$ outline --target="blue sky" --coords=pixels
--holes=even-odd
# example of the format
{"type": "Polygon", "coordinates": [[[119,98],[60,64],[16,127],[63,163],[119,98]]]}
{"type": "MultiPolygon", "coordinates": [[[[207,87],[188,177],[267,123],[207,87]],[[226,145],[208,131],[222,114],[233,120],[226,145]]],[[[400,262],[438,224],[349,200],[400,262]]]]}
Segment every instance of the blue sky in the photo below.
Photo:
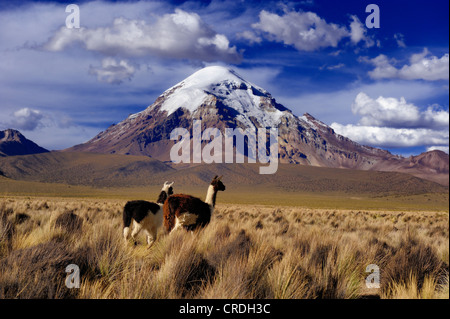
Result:
{"type": "Polygon", "coordinates": [[[414,155],[430,149],[442,149],[448,153],[449,125],[449,5],[447,0],[423,1],[382,1],[375,0],[333,1],[315,0],[293,1],[232,1],[0,1],[0,128],[18,128],[27,137],[48,149],[62,149],[88,140],[110,125],[146,108],[164,91],[202,67],[214,64],[231,66],[245,78],[269,91],[277,100],[298,115],[307,112],[334,128],[338,132],[360,143],[390,150],[393,154],[414,155]],[[80,29],[66,29],[66,4],[80,5],[80,29]],[[380,28],[368,28],[366,6],[372,3],[378,5],[380,12],[380,28]]]}

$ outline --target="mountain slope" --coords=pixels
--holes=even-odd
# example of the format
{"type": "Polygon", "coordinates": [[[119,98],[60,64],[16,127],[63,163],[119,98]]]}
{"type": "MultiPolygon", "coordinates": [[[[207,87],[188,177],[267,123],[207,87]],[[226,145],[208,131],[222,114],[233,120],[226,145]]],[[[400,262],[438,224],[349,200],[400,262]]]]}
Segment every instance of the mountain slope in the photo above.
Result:
{"type": "Polygon", "coordinates": [[[133,156],[87,153],[55,152],[48,152],[48,153],[20,156],[8,157],[0,159],[0,170],[4,176],[17,180],[35,181],[44,182],[73,184],[74,185],[89,185],[99,187],[107,187],[156,184],[164,182],[165,181],[155,180],[155,176],[159,176],[164,179],[164,174],[174,170],[165,164],[153,159],[143,156],[133,156]]]}
{"type": "Polygon", "coordinates": [[[372,170],[385,171],[392,171],[405,173],[413,175],[417,177],[434,181],[444,185],[449,185],[449,155],[444,152],[437,150],[425,152],[416,156],[411,156],[408,158],[392,159],[378,163],[372,170]]]}
{"type": "Polygon", "coordinates": [[[25,138],[18,130],[8,129],[0,132],[0,157],[9,156],[21,155],[34,154],[47,152],[49,151],[41,147],[35,143],[25,138]]]}
{"type": "Polygon", "coordinates": [[[189,191],[193,188],[206,188],[213,176],[223,174],[228,190],[241,190],[250,193],[257,189],[279,193],[325,193],[366,194],[372,196],[381,196],[389,194],[401,194],[405,195],[448,192],[448,188],[433,182],[414,177],[408,174],[392,172],[383,172],[346,169],[326,168],[303,165],[280,164],[276,175],[259,175],[259,164],[214,164],[206,165],[202,164],[184,169],[176,170],[154,159],[143,156],[131,156],[93,153],[50,152],[41,154],[9,157],[0,160],[0,169],[6,177],[13,179],[33,182],[56,183],[101,187],[160,186],[166,180],[175,181],[178,190],[184,189],[189,191]]]}
{"type": "Polygon", "coordinates": [[[162,161],[170,161],[170,150],[175,142],[170,139],[170,133],[177,128],[186,128],[192,135],[194,120],[201,120],[203,132],[206,128],[217,128],[223,135],[226,128],[257,129],[278,128],[279,159],[281,163],[294,163],[314,166],[368,170],[394,170],[400,167],[408,167],[408,173],[429,177],[443,172],[430,172],[424,174],[427,168],[435,169],[433,165],[448,167],[448,159],[439,158],[435,161],[417,161],[411,166],[411,160],[394,155],[387,151],[361,145],[337,133],[330,127],[308,114],[298,117],[274,99],[269,92],[247,81],[230,69],[217,66],[212,66],[200,70],[164,92],[154,103],[141,112],[132,115],[116,125],[111,126],[86,143],[72,147],[68,151],[96,152],[118,154],[147,155],[162,161]]]}

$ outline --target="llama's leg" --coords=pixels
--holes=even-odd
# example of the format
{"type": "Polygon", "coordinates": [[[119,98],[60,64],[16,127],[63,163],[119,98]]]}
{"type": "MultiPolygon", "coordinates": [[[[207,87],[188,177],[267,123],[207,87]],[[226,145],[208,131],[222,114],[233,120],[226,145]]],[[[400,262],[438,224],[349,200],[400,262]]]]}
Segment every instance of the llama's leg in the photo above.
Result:
{"type": "Polygon", "coordinates": [[[138,223],[135,221],[134,220],[134,225],[133,230],[131,234],[131,236],[134,241],[135,245],[137,244],[136,237],[141,230],[142,229],[142,225],[138,223]]]}
{"type": "Polygon", "coordinates": [[[124,227],[123,232],[123,234],[125,241],[129,241],[128,240],[130,233],[130,228],[128,227],[124,227]]]}
{"type": "Polygon", "coordinates": [[[146,229],[147,240],[148,248],[150,248],[156,240],[157,238],[157,234],[156,229],[153,228],[149,230],[146,229]]]}
{"type": "Polygon", "coordinates": [[[188,213],[183,214],[183,223],[182,221],[183,226],[188,226],[195,225],[197,221],[198,217],[198,215],[187,212],[188,213]]]}
{"type": "Polygon", "coordinates": [[[186,213],[181,214],[175,218],[176,221],[173,230],[178,229],[192,225],[193,225],[196,223],[198,216],[199,215],[188,213],[190,212],[186,212],[186,213]]]}
{"type": "Polygon", "coordinates": [[[175,224],[172,230],[170,231],[172,232],[176,231],[176,230],[181,228],[182,226],[182,222],[178,216],[176,217],[175,218],[175,224]]]}

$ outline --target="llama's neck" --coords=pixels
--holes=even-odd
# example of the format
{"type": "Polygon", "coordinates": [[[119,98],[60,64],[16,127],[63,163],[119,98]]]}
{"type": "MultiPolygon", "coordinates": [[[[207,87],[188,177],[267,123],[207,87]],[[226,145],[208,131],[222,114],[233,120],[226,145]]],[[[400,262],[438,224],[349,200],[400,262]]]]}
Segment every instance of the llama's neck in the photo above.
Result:
{"type": "Polygon", "coordinates": [[[209,204],[212,208],[214,208],[216,200],[216,194],[218,193],[214,190],[214,186],[212,185],[210,185],[208,189],[205,201],[205,203],[209,204]]]}
{"type": "Polygon", "coordinates": [[[162,190],[157,200],[158,205],[159,204],[163,204],[167,198],[168,196],[167,192],[164,190],[162,190]]]}

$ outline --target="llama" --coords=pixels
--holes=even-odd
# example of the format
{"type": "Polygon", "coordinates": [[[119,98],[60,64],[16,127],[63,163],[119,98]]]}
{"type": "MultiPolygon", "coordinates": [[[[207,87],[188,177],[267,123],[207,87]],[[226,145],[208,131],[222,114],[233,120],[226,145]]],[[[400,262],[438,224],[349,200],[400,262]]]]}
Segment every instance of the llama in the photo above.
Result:
{"type": "Polygon", "coordinates": [[[145,230],[147,237],[147,243],[149,248],[156,239],[158,230],[162,226],[163,216],[163,204],[168,197],[173,194],[173,190],[172,186],[174,182],[170,183],[166,181],[163,187],[156,203],[146,201],[142,200],[128,201],[125,206],[123,212],[123,235],[126,241],[128,240],[131,222],[133,221],[133,230],[131,235],[136,245],[136,235],[143,229],[145,230]]]}
{"type": "Polygon", "coordinates": [[[200,227],[205,227],[209,222],[215,206],[217,191],[225,191],[225,186],[221,181],[221,177],[215,176],[208,188],[205,202],[193,196],[181,194],[172,195],[166,200],[163,207],[164,221],[163,220],[165,232],[170,232],[181,227],[183,227],[188,230],[194,230],[200,227]]]}

